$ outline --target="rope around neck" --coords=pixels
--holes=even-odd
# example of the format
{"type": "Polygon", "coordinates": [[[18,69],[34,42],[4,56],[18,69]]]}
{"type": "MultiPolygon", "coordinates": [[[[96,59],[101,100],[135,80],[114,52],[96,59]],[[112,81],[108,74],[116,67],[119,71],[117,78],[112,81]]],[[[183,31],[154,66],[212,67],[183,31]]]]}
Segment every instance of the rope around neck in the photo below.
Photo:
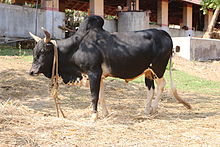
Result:
{"type": "Polygon", "coordinates": [[[60,99],[58,97],[58,90],[59,86],[58,79],[59,81],[58,68],[58,53],[57,44],[55,40],[51,40],[52,44],[53,42],[54,48],[54,57],[52,71],[51,83],[50,88],[50,93],[54,100],[55,104],[57,117],[59,117],[59,115],[60,111],[64,119],[65,117],[65,116],[60,106],[61,103],[59,101],[60,99]]]}

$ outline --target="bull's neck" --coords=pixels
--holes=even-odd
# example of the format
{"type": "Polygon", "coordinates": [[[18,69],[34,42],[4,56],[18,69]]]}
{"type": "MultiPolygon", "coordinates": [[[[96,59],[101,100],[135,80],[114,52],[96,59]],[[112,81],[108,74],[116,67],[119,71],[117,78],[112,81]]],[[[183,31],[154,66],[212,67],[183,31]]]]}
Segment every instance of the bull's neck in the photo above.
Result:
{"type": "Polygon", "coordinates": [[[80,42],[82,39],[82,37],[77,34],[74,35],[66,39],[60,40],[57,41],[58,57],[58,63],[59,67],[58,69],[59,75],[63,78],[64,82],[73,80],[74,78],[73,76],[76,71],[79,71],[79,69],[75,64],[74,60],[72,59],[73,55],[77,50],[80,42]]]}
{"type": "Polygon", "coordinates": [[[64,46],[64,49],[61,49],[63,48],[58,46],[58,59],[59,69],[59,73],[60,75],[67,74],[72,70],[73,70],[72,68],[75,64],[73,60],[72,59],[73,54],[77,51],[74,48],[75,44],[70,45],[72,46],[64,46]]]}
{"type": "Polygon", "coordinates": [[[72,36],[66,39],[58,40],[57,43],[58,48],[59,52],[63,52],[61,53],[66,54],[68,53],[68,55],[71,51],[71,53],[76,51],[78,48],[80,43],[84,37],[84,36],[88,33],[84,32],[80,31],[82,32],[77,32],[72,36]]]}

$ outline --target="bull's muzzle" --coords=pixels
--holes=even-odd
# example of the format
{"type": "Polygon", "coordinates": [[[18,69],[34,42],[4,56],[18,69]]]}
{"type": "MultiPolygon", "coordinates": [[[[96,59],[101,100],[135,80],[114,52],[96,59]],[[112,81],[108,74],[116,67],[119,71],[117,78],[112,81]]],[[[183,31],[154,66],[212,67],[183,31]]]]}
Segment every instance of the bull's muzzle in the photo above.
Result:
{"type": "Polygon", "coordinates": [[[33,71],[29,71],[29,75],[34,76],[34,72],[33,71]]]}
{"type": "Polygon", "coordinates": [[[34,76],[36,76],[40,74],[31,69],[29,72],[29,75],[34,76]]]}

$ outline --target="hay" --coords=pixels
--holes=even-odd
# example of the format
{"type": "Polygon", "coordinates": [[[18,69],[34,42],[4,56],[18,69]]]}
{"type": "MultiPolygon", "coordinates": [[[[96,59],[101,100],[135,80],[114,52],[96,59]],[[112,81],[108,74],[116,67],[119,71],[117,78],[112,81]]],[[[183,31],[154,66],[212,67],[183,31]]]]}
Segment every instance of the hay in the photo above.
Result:
{"type": "Polygon", "coordinates": [[[115,146],[140,146],[138,147],[152,146],[220,146],[219,140],[220,120],[220,97],[216,96],[182,92],[178,93],[186,100],[193,105],[193,111],[186,110],[182,105],[177,103],[171,96],[167,89],[163,94],[159,107],[158,113],[151,117],[146,117],[143,112],[144,110],[146,93],[144,84],[135,84],[131,83],[127,84],[121,81],[109,80],[106,84],[105,90],[107,103],[110,113],[109,117],[104,117],[100,114],[99,120],[93,124],[90,120],[90,116],[91,112],[89,96],[90,93],[88,88],[71,87],[60,84],[60,89],[63,105],[63,109],[67,115],[66,119],[56,117],[54,108],[53,99],[50,98],[47,90],[49,81],[42,76],[32,78],[26,74],[31,64],[18,59],[8,58],[0,58],[1,65],[0,70],[0,146],[66,146],[93,147],[100,146],[104,147],[115,146]]]}

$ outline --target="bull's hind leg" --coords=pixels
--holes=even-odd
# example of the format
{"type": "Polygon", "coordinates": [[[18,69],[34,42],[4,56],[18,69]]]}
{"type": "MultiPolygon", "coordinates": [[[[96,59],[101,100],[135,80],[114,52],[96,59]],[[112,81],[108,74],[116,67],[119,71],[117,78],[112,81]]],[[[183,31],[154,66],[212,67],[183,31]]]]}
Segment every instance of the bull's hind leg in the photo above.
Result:
{"type": "Polygon", "coordinates": [[[151,106],[152,108],[151,114],[152,114],[156,113],[158,106],[159,101],[162,93],[166,84],[166,82],[164,78],[162,77],[163,78],[155,79],[157,86],[156,97],[154,101],[153,101],[151,106]]]}
{"type": "Polygon", "coordinates": [[[154,96],[154,92],[155,86],[154,85],[154,81],[149,79],[145,77],[145,84],[147,87],[147,91],[148,89],[147,94],[147,102],[145,110],[146,115],[150,115],[152,110],[151,104],[152,102],[152,100],[154,96]]]}
{"type": "Polygon", "coordinates": [[[103,116],[107,116],[109,114],[107,109],[104,95],[104,84],[103,79],[101,79],[100,84],[99,99],[100,104],[102,109],[102,112],[103,116]]]}

